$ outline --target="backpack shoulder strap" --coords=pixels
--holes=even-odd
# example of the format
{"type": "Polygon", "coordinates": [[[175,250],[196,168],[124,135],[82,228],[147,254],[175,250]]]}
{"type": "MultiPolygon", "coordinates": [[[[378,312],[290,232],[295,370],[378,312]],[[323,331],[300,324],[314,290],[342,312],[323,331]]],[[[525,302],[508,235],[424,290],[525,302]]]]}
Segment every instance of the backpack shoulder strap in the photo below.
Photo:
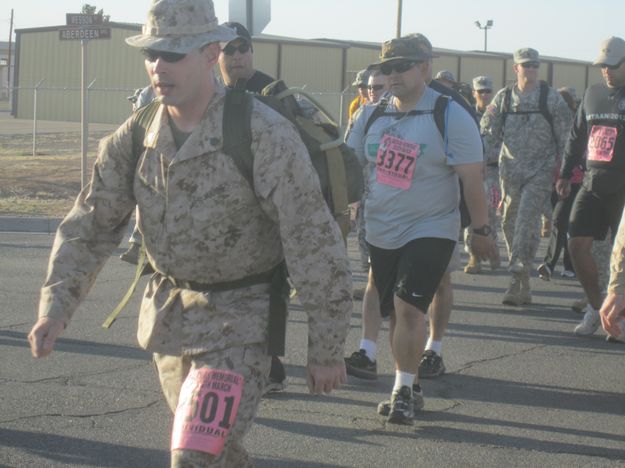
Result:
{"type": "Polygon", "coordinates": [[[442,94],[437,97],[435,103],[433,113],[433,117],[439,132],[441,136],[446,143],[447,139],[446,136],[447,111],[450,100],[448,96],[442,94]]]}
{"type": "Polygon", "coordinates": [[[234,88],[226,88],[226,92],[224,105],[222,129],[223,133],[223,149],[226,154],[231,157],[241,174],[253,189],[253,170],[254,158],[251,148],[252,139],[251,128],[251,116],[254,96],[238,86],[234,88]]]}
{"type": "Polygon", "coordinates": [[[540,113],[542,114],[549,124],[555,141],[555,132],[553,120],[553,117],[548,108],[548,100],[549,86],[547,82],[541,79],[540,83],[539,106],[540,113]]]}
{"type": "Polygon", "coordinates": [[[133,149],[133,154],[137,160],[139,156],[143,151],[145,135],[147,130],[151,125],[160,106],[160,100],[153,100],[152,102],[136,111],[136,117],[133,123],[132,133],[133,149]]]}
{"type": "Polygon", "coordinates": [[[375,121],[384,114],[389,102],[387,98],[382,98],[379,102],[372,113],[369,117],[365,125],[364,134],[367,134],[370,128],[375,121]]]}

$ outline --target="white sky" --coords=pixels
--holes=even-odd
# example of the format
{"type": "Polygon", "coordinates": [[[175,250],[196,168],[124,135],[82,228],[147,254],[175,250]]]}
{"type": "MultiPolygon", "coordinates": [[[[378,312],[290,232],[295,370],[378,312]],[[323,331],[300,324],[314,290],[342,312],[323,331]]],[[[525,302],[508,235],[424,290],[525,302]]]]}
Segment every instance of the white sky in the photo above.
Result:
{"type": "MultiPolygon", "coordinates": [[[[440,2],[417,0],[403,0],[402,33],[423,32],[436,47],[463,50],[483,50],[485,33],[473,24],[477,19],[483,24],[490,18],[495,25],[488,32],[488,51],[509,52],[521,47],[534,47],[543,55],[592,61],[598,53],[599,42],[612,35],[625,37],[625,0],[448,0],[440,2]]],[[[271,21],[264,32],[268,34],[304,38],[331,38],[379,42],[392,38],[396,30],[397,0],[271,0],[271,21]]],[[[112,21],[143,23],[151,0],[4,0],[0,9],[0,41],[8,41],[11,8],[14,10],[14,29],[60,25],[65,24],[65,13],[78,13],[84,3],[90,3],[110,15],[112,21]]],[[[228,20],[228,0],[214,0],[216,13],[221,23],[228,20]]]]}

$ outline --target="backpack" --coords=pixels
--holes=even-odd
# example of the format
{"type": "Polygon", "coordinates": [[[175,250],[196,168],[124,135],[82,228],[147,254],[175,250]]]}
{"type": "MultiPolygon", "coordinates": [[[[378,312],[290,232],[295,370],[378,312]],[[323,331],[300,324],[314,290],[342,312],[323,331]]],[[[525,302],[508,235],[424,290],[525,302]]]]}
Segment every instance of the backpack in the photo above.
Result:
{"type": "Polygon", "coordinates": [[[510,85],[506,86],[501,110],[502,118],[501,135],[503,139],[504,128],[506,119],[509,114],[518,115],[536,114],[537,113],[541,114],[549,124],[554,141],[557,141],[554,127],[553,118],[548,108],[547,103],[549,90],[549,86],[547,82],[543,80],[540,80],[539,106],[538,110],[522,111],[511,111],[510,107],[512,88],[515,85],[510,85]]]}
{"type": "MultiPolygon", "coordinates": [[[[409,116],[433,114],[434,121],[445,145],[445,153],[447,153],[448,147],[448,140],[446,132],[446,111],[451,99],[449,96],[441,94],[437,97],[433,110],[412,110],[408,112],[386,112],[389,102],[387,98],[382,98],[376,106],[374,110],[369,117],[365,125],[364,134],[368,132],[373,123],[380,117],[387,116],[398,118],[409,116]]],[[[470,225],[471,221],[464,197],[462,186],[462,182],[460,180],[460,199],[459,208],[461,219],[461,227],[464,228],[470,225]]]]}

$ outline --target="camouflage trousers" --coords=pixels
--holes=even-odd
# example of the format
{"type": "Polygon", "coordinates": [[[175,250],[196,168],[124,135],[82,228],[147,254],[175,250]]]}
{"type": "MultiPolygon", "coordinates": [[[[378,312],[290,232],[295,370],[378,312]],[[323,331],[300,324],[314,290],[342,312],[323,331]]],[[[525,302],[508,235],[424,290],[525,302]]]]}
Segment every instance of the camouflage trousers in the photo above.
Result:
{"type": "Polygon", "coordinates": [[[502,224],[504,236],[508,251],[510,270],[519,272],[528,271],[532,268],[534,258],[537,252],[540,240],[540,224],[542,211],[552,191],[551,173],[546,177],[535,177],[526,181],[501,178],[501,185],[503,200],[503,211],[502,224]]]}
{"type": "Polygon", "coordinates": [[[366,235],[365,221],[364,217],[365,201],[365,197],[363,197],[358,207],[356,214],[356,224],[358,245],[360,256],[361,266],[364,271],[368,271],[369,267],[369,251],[368,246],[365,239],[366,235]]]}
{"type": "Polygon", "coordinates": [[[605,291],[608,285],[610,273],[610,260],[612,249],[611,233],[608,233],[605,240],[593,240],[591,252],[597,267],[598,277],[598,281],[601,291],[605,291]]]}
{"type": "Polygon", "coordinates": [[[233,371],[243,376],[244,385],[240,403],[236,416],[235,422],[228,435],[223,452],[217,457],[204,452],[188,450],[174,450],[171,454],[171,467],[181,468],[212,467],[246,467],[253,466],[249,456],[243,446],[243,437],[251,426],[258,407],[270,368],[271,358],[266,353],[266,343],[229,348],[224,350],[194,355],[174,356],[154,353],[154,359],[163,391],[170,408],[175,412],[183,382],[191,369],[200,368],[208,368],[233,371]]]}
{"type": "MultiPolygon", "coordinates": [[[[498,206],[501,199],[501,193],[499,175],[499,170],[497,166],[486,166],[484,185],[488,207],[488,216],[489,222],[492,232],[492,237],[496,243],[498,236],[498,232],[501,223],[498,213],[498,206]]],[[[465,230],[464,243],[465,241],[465,251],[471,255],[471,249],[470,249],[472,233],[471,227],[467,227],[465,230]]]]}

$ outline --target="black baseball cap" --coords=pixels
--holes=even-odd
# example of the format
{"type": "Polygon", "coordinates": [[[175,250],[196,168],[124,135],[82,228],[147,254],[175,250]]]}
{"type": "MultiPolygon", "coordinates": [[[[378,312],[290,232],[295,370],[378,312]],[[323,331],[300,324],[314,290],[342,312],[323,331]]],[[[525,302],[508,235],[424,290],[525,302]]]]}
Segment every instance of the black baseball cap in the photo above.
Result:
{"type": "Polygon", "coordinates": [[[235,31],[236,35],[235,39],[240,38],[245,40],[251,43],[252,42],[252,38],[248,30],[241,24],[237,22],[227,22],[222,25],[231,29],[235,31]]]}

